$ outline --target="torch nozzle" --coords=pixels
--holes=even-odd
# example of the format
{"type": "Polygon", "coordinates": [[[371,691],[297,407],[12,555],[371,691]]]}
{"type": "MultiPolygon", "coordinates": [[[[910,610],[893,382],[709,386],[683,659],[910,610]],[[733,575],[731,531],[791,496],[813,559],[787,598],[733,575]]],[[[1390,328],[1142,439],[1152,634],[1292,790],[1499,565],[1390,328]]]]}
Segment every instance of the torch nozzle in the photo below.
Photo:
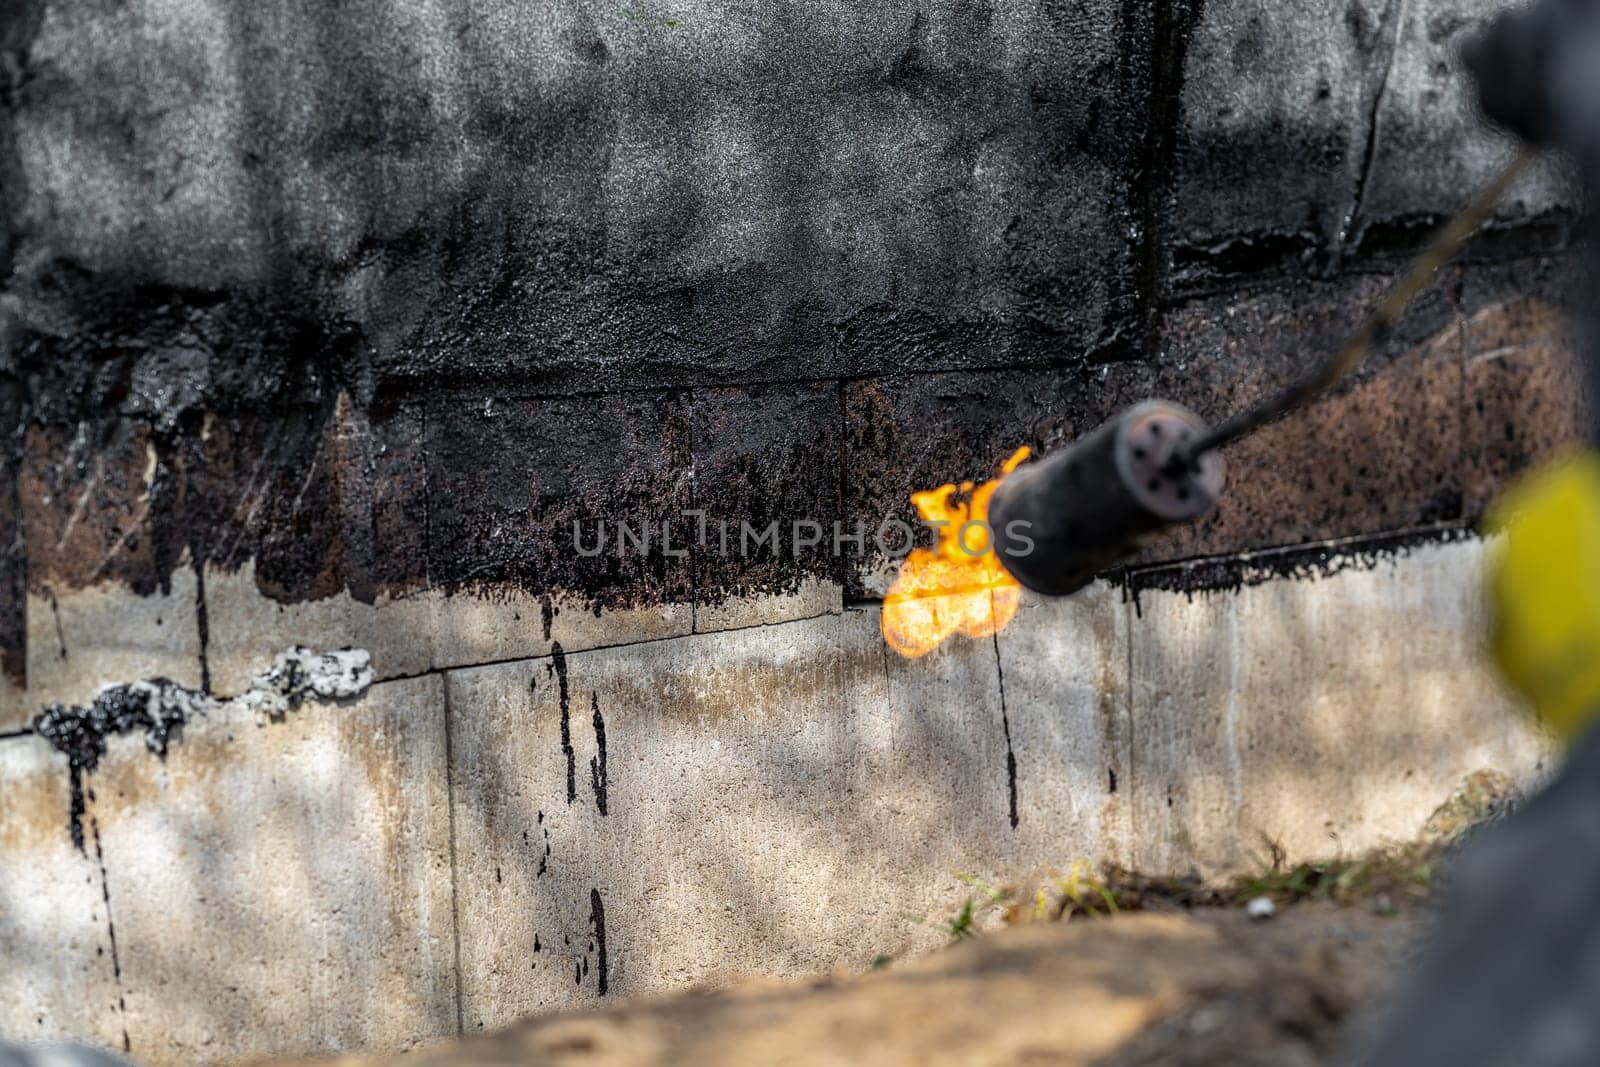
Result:
{"type": "Polygon", "coordinates": [[[1212,508],[1225,482],[1222,459],[1215,450],[1197,455],[1191,445],[1205,433],[1205,425],[1187,409],[1165,401],[1146,401],[1117,416],[1072,445],[1010,474],[995,490],[988,507],[997,556],[1004,567],[1025,586],[1037,592],[1058,596],[1075,591],[1134,552],[1145,537],[1168,526],[1197,517],[1212,508]]]}

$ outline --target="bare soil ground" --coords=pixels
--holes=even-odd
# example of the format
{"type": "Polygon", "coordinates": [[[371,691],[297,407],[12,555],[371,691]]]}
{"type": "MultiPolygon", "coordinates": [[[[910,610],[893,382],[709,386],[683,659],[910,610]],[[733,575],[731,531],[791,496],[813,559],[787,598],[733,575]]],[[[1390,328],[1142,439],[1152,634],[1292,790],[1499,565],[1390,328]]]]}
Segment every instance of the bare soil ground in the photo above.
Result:
{"type": "Polygon", "coordinates": [[[1186,912],[1122,914],[1110,918],[1021,925],[961,941],[931,956],[861,976],[794,983],[763,982],[632,1003],[610,1010],[533,1019],[503,1032],[397,1058],[340,1059],[342,1067],[545,1064],[588,1065],[891,1065],[1319,1063],[1332,1055],[1357,1009],[1374,1001],[1397,972],[1424,922],[1417,912],[1381,915],[1371,906],[1307,900],[1284,907],[1271,919],[1251,920],[1239,906],[1200,907],[1186,912]]]}

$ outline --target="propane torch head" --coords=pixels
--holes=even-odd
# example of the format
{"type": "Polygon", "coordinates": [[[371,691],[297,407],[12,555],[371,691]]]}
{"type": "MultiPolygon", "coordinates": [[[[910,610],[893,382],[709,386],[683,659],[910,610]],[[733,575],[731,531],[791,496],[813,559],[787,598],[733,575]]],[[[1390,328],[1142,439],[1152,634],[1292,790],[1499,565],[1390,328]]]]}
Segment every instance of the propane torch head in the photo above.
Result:
{"type": "Polygon", "coordinates": [[[996,554],[1004,567],[1027,588],[1048,595],[1065,595],[1083,587],[1096,576],[1131,556],[1148,537],[1166,528],[1198,518],[1214,506],[1224,485],[1224,463],[1217,451],[1191,456],[1187,444],[1200,438],[1207,427],[1197,416],[1177,404],[1151,399],[1122,412],[1071,445],[1016,470],[997,487],[988,507],[996,554]]]}

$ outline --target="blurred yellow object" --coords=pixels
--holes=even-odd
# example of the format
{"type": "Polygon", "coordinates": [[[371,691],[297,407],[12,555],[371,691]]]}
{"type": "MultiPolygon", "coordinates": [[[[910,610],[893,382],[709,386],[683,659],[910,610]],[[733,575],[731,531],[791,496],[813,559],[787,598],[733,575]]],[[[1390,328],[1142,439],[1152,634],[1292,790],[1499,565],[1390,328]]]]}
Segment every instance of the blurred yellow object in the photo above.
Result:
{"type": "Polygon", "coordinates": [[[1541,718],[1565,741],[1574,740],[1600,711],[1600,455],[1584,451],[1535,473],[1509,490],[1490,512],[1487,529],[1505,537],[1489,577],[1494,616],[1493,644],[1496,657],[1507,678],[1530,700],[1541,718]]]}

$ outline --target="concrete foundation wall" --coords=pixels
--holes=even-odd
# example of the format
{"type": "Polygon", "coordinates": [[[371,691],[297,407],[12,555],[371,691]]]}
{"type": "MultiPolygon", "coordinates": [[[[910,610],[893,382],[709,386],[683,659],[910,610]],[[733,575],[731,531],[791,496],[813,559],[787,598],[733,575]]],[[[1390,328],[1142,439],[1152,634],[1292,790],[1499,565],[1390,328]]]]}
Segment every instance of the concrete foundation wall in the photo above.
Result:
{"type": "Polygon", "coordinates": [[[966,891],[953,874],[1021,880],[1081,858],[1211,874],[1250,867],[1267,839],[1302,857],[1408,836],[1464,774],[1488,766],[1531,780],[1546,749],[1481,664],[1476,520],[1507,480],[1579,439],[1580,416],[1566,320],[1576,195],[1558,159],[1544,161],[1343,390],[1229,450],[1233,485],[1216,511],[1067,601],[1031,601],[1000,637],[902,662],[882,646],[876,611],[889,563],[869,541],[834,551],[581,556],[572,523],[659,523],[689,509],[754,527],[912,520],[911,492],[992,473],[1017,446],[1058,447],[1137,399],[1164,395],[1216,420],[1282,386],[1345,338],[1429,235],[1512,150],[1473,118],[1454,48],[1494,4],[1477,0],[1153,0],[599,4],[23,0],[0,16],[0,1034],[81,1036],[153,1064],[217,1062],[270,1052],[406,1046],[537,1010],[743,972],[801,974],[930,946],[966,891]],[[192,714],[162,758],[136,722],[98,758],[90,736],[51,750],[38,716],[158,676],[192,714]],[[346,702],[313,700],[274,722],[233,697],[293,645],[368,651],[377,683],[346,702]]]}
{"type": "Polygon", "coordinates": [[[27,1038],[68,1034],[127,1049],[145,1064],[218,1062],[263,1052],[398,1047],[508,1022],[527,1013],[749,973],[792,975],[853,968],[943,942],[942,924],[971,892],[958,873],[997,883],[1041,879],[1079,859],[1206,874],[1253,869],[1275,841],[1291,859],[1357,851],[1410,836],[1466,773],[1493,767],[1529,784],[1541,773],[1548,746],[1482,663],[1477,578],[1484,545],[1460,539],[1329,572],[1198,595],[1098,584],[1064,601],[1030,601],[998,639],[960,640],[917,662],[887,652],[870,606],[774,624],[517,660],[378,684],[353,704],[308,704],[276,724],[230,708],[189,722],[163,762],[136,736],[114,739],[102,767],[86,777],[86,849],[71,846],[65,763],[37,736],[0,740],[6,818],[0,821],[0,1031],[27,1038]]]}
{"type": "MultiPolygon", "coordinates": [[[[149,0],[119,6],[28,0],[5,13],[0,312],[0,657],[0,725],[14,725],[100,670],[71,660],[73,646],[120,647],[155,670],[224,687],[278,641],[271,627],[384,649],[389,671],[406,674],[611,641],[584,618],[597,608],[641,638],[736,623],[744,600],[817,610],[819,585],[870,600],[884,561],[872,545],[831,553],[587,559],[572,552],[573,521],[660,522],[687,507],[758,527],[803,517],[850,527],[909,517],[911,491],[988,474],[1019,445],[1048,449],[1153,393],[1217,419],[1293,378],[1356,325],[1409,255],[1512,150],[1474,119],[1454,48],[1493,5],[1475,0],[1322,0],[1284,10],[1252,0],[1038,3],[648,5],[648,10],[577,1],[537,14],[521,4],[386,0],[344,7],[149,0]],[[138,636],[116,631],[95,599],[109,586],[140,595],[138,636]],[[513,606],[484,620],[467,599],[513,606]]],[[[1474,520],[1502,477],[1541,449],[1553,420],[1513,417],[1533,385],[1557,422],[1572,396],[1550,378],[1577,196],[1554,158],[1513,190],[1461,266],[1452,267],[1341,399],[1240,449],[1234,491],[1206,523],[1149,547],[1147,563],[1474,520]],[[1505,375],[1473,368],[1479,348],[1502,353],[1505,375]]]]}

